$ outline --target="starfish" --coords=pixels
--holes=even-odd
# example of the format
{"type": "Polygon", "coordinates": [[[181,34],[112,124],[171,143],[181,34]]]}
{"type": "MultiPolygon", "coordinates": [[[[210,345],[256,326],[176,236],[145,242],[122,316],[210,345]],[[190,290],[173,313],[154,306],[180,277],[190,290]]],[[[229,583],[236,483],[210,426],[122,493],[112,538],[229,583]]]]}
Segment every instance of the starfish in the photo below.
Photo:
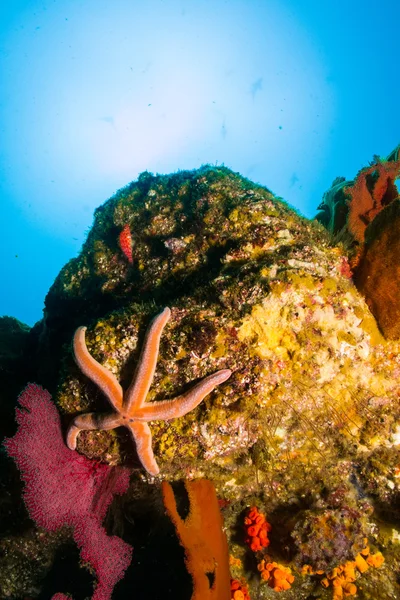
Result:
{"type": "Polygon", "coordinates": [[[166,308],[155,317],[147,330],[143,346],[132,382],[125,393],[113,373],[96,361],[90,354],[86,346],[85,337],[86,327],[79,327],[74,334],[73,345],[74,358],[82,372],[98,386],[105,395],[114,410],[106,414],[88,413],[77,415],[68,429],[66,441],[69,448],[75,451],[78,435],[81,430],[109,430],[122,426],[127,427],[133,437],[139,458],[144,468],[152,475],[158,475],[159,469],[152,450],[152,435],[147,422],[155,420],[168,420],[181,417],[193,409],[216,387],[228,379],[232,372],[228,369],[220,370],[204,378],[184,393],[171,400],[152,402],[145,402],[154,376],[158,356],[160,340],[163,330],[171,315],[170,309],[166,308]]]}

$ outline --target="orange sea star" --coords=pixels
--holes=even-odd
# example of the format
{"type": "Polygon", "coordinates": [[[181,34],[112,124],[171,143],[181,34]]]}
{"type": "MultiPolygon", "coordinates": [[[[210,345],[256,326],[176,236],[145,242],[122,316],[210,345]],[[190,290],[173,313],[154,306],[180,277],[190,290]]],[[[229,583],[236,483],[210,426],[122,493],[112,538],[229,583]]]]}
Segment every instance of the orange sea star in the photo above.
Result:
{"type": "Polygon", "coordinates": [[[152,451],[152,436],[147,422],[155,420],[168,420],[183,416],[197,406],[215,387],[228,379],[232,371],[228,369],[220,370],[206,377],[183,394],[171,400],[149,403],[145,401],[154,376],[158,356],[161,334],[171,315],[170,309],[166,308],[156,316],[147,331],[137,367],[133,380],[126,393],[114,375],[91,356],[86,347],[85,338],[86,327],[80,327],[76,330],[73,343],[74,357],[82,372],[98,385],[115,410],[107,414],[89,413],[78,415],[70,425],[67,435],[67,444],[70,449],[75,449],[78,435],[81,430],[109,430],[121,426],[127,427],[135,442],[138,455],[143,466],[152,475],[156,475],[160,472],[152,451]]]}

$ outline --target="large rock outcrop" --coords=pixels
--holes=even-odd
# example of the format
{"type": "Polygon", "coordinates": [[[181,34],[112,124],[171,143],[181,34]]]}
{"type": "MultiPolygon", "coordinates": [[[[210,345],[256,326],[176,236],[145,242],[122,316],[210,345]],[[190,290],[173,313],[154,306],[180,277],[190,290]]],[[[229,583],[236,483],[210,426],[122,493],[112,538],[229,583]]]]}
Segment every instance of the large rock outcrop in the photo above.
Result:
{"type": "MultiPolygon", "coordinates": [[[[93,227],[79,255],[64,267],[46,297],[45,319],[32,334],[37,341],[37,382],[50,388],[67,424],[75,415],[89,411],[100,412],[109,408],[99,389],[84,376],[73,362],[70,346],[74,330],[79,325],[87,326],[87,344],[92,356],[113,373],[125,388],[130,383],[148,323],[166,305],[173,313],[163,333],[154,382],[149,393],[149,403],[181,394],[195,381],[219,369],[230,368],[234,373],[194,410],[178,420],[150,422],[156,456],[163,478],[174,480],[206,477],[214,481],[223,507],[232,554],[245,559],[246,549],[240,534],[245,506],[260,505],[272,526],[271,551],[300,567],[306,559],[305,546],[317,553],[315,564],[337,565],[360,550],[365,535],[383,551],[392,571],[400,567],[397,543],[388,540],[387,525],[380,534],[376,519],[399,518],[400,363],[397,342],[385,341],[365,301],[353,283],[347,257],[318,222],[305,219],[266,189],[225,168],[206,166],[198,170],[157,177],[146,172],[96,210],[93,227]],[[330,542],[348,540],[328,560],[321,539],[328,518],[330,542]]],[[[111,431],[84,431],[79,435],[78,452],[114,464],[121,463],[137,469],[135,503],[154,480],[146,476],[135,457],[135,447],[124,428],[111,431]]],[[[319,580],[298,575],[287,598],[310,599],[316,585],[321,596],[331,597],[331,591],[320,589],[319,580]]],[[[379,584],[382,598],[389,598],[387,589],[400,591],[394,579],[388,583],[378,570],[365,577],[364,598],[372,597],[369,590],[379,584]]],[[[274,591],[253,578],[253,591],[259,587],[259,598],[272,598],[274,591]]],[[[244,564],[236,575],[249,575],[248,559],[244,564]]]]}

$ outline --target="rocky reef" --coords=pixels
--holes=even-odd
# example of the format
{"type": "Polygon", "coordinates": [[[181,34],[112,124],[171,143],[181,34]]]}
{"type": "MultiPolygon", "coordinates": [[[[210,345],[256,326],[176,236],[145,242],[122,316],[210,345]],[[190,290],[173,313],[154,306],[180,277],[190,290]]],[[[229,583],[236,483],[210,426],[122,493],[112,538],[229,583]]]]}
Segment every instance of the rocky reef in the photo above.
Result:
{"type": "MultiPolygon", "coordinates": [[[[260,559],[275,573],[290,573],[284,597],[293,599],[332,598],[331,574],[332,570],[365,554],[368,558],[381,550],[385,563],[370,558],[371,567],[345,583],[360,599],[400,597],[396,574],[400,568],[399,494],[400,490],[400,364],[398,335],[385,335],[388,330],[376,321],[366,277],[353,278],[355,249],[331,235],[348,223],[349,210],[318,219],[335,230],[330,232],[320,222],[307,220],[269,191],[224,167],[205,166],[200,169],[165,175],[143,174],[96,210],[92,227],[79,255],[63,268],[46,297],[44,319],[30,331],[30,347],[36,348],[31,368],[37,382],[51,391],[66,428],[76,415],[88,412],[101,413],[110,409],[100,389],[75,365],[70,348],[75,328],[85,325],[88,350],[126,389],[131,382],[149,322],[167,305],[172,315],[162,334],[155,376],[146,401],[154,403],[184,394],[190,386],[220,369],[230,369],[233,374],[206,397],[193,411],[177,419],[152,421],[153,450],[164,480],[175,481],[206,478],[214,482],[221,506],[231,554],[231,573],[239,581],[246,580],[251,598],[273,598],[277,592],[260,577],[260,559]],[[268,549],[256,556],[245,543],[244,515],[250,506],[258,506],[271,525],[268,549]]],[[[122,538],[131,514],[142,515],[150,494],[159,493],[159,480],[143,472],[127,429],[81,431],[78,440],[77,452],[110,465],[126,465],[135,472],[134,485],[117,518],[122,538]]],[[[372,230],[387,210],[395,211],[396,198],[363,231],[359,274],[371,255],[380,257],[374,272],[384,271],[388,284],[393,275],[381,258],[397,242],[386,238],[386,246],[372,230]]],[[[17,586],[2,597],[17,598],[32,588],[17,586]]],[[[9,571],[0,566],[0,590],[10,590],[4,583],[9,571]]],[[[385,318],[399,331],[398,311],[385,318]]],[[[6,556],[5,543],[0,541],[0,556],[6,556]]],[[[334,192],[343,191],[343,181],[338,181],[334,192]]],[[[370,288],[376,291],[380,287],[373,278],[370,288]]]]}

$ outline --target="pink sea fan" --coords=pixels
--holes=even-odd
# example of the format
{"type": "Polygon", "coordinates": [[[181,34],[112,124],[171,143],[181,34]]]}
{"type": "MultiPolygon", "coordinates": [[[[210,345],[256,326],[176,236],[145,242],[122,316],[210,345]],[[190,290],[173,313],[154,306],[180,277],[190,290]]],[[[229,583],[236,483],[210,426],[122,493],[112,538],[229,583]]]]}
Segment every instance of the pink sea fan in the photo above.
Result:
{"type": "MultiPolygon", "coordinates": [[[[114,495],[125,493],[129,484],[129,470],[119,467],[113,467],[91,460],[69,449],[63,439],[59,415],[49,393],[36,384],[29,384],[19,398],[20,407],[16,411],[18,429],[14,437],[6,440],[4,444],[9,455],[15,460],[25,484],[24,498],[29,514],[39,527],[54,531],[66,525],[72,527],[74,539],[81,551],[82,560],[91,563],[98,581],[92,600],[108,600],[116,583],[121,579],[131,560],[132,547],[116,536],[108,536],[101,524],[114,495]]],[[[60,600],[63,595],[56,595],[60,600]]]]}

